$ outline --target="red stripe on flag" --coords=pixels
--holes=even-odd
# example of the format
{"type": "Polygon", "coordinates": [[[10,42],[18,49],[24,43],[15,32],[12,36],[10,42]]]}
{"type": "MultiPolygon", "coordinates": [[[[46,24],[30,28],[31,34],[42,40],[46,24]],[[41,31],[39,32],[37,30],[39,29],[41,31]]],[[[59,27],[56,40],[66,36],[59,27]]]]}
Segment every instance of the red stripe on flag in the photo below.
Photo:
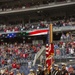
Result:
{"type": "Polygon", "coordinates": [[[54,61],[53,57],[54,53],[54,45],[52,44],[48,45],[50,46],[46,45],[46,50],[47,48],[46,53],[46,62],[48,70],[49,72],[54,61]]]}
{"type": "Polygon", "coordinates": [[[49,47],[49,55],[54,55],[54,44],[50,44],[49,47]]]}
{"type": "Polygon", "coordinates": [[[48,32],[48,29],[44,29],[46,30],[37,30],[29,32],[30,35],[32,35],[40,33],[48,32]]]}

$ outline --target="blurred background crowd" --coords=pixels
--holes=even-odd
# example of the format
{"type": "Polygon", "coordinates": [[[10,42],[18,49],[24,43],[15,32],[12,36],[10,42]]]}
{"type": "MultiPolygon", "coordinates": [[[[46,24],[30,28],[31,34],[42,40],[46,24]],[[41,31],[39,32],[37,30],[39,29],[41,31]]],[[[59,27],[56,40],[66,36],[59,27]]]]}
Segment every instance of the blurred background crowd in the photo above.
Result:
{"type": "MultiPolygon", "coordinates": [[[[24,69],[24,68],[27,64],[27,67],[31,68],[32,62],[36,53],[41,49],[41,45],[40,44],[36,45],[29,44],[25,43],[27,44],[21,44],[23,43],[19,44],[15,43],[16,44],[7,44],[5,43],[4,45],[0,45],[0,60],[1,64],[0,62],[0,68],[2,68],[6,71],[9,72],[15,68],[16,69],[17,67],[17,71],[18,70],[22,69],[20,70],[23,71],[27,68],[24,69]]],[[[4,74],[7,75],[9,74],[4,74]]],[[[3,75],[2,73],[1,75],[3,75]]]]}
{"type": "MultiPolygon", "coordinates": [[[[39,66],[38,65],[37,63],[34,67],[33,65],[33,61],[36,53],[40,51],[43,45],[44,46],[46,45],[44,44],[40,44],[39,42],[39,44],[23,43],[17,43],[11,44],[13,43],[9,44],[11,43],[2,43],[0,46],[0,71],[1,75],[19,75],[19,73],[21,73],[20,75],[22,74],[23,75],[28,75],[28,74],[33,72],[34,74],[32,75],[47,75],[45,74],[41,74],[47,69],[45,65],[45,59],[46,57],[44,56],[45,54],[39,57],[41,58],[37,59],[40,61],[41,66],[37,67],[39,66]],[[40,67],[41,71],[39,72],[38,68],[39,68],[40,67]],[[37,73],[42,73],[40,74],[37,73]]],[[[54,41],[54,55],[55,53],[54,57],[59,59],[60,61],[60,58],[74,57],[75,55],[75,42],[73,38],[72,40],[70,33],[66,34],[67,35],[63,34],[62,34],[60,38],[60,41],[54,41]]],[[[73,65],[72,65],[68,64],[70,65],[65,65],[66,67],[67,72],[70,73],[69,70],[69,68],[73,68],[72,69],[71,73],[75,73],[75,66],[73,65]]],[[[60,66],[57,65],[56,67],[60,67],[59,68],[61,72],[61,61],[59,64],[60,66]]],[[[54,71],[53,67],[52,70],[54,71]]]]}
{"type": "Polygon", "coordinates": [[[0,0],[0,75],[75,75],[75,28],[75,0],[0,0]],[[48,31],[50,23],[52,23],[53,27],[53,37],[54,51],[54,55],[53,60],[54,58],[54,63],[51,67],[51,69],[49,72],[47,71],[46,56],[46,43],[47,45],[50,38],[49,39],[48,31]],[[27,31],[33,33],[33,35],[26,35],[26,33],[27,31]],[[43,32],[40,30],[45,30],[46,28],[46,35],[44,31],[43,32]],[[41,31],[38,31],[39,30],[41,31]]]}
{"type": "Polygon", "coordinates": [[[63,20],[53,21],[48,22],[50,21],[43,21],[32,23],[24,24],[26,25],[20,24],[15,24],[17,25],[13,24],[15,25],[10,24],[8,25],[4,24],[0,24],[0,32],[13,32],[20,31],[31,30],[35,29],[48,28],[50,23],[52,22],[52,23],[54,27],[58,27],[71,26],[75,26],[75,18],[71,18],[67,20],[63,20]]]}
{"type": "Polygon", "coordinates": [[[26,4],[26,1],[22,1],[24,0],[20,1],[15,1],[17,2],[17,6],[15,3],[13,5],[10,1],[10,5],[9,3],[1,4],[0,12],[1,10],[1,12],[4,11],[8,11],[17,10],[30,8],[37,7],[35,8],[46,5],[51,5],[49,4],[54,3],[58,4],[62,2],[62,3],[66,2],[70,2],[75,0],[53,0],[41,1],[37,1],[33,2],[35,1],[29,2],[29,0],[26,4]],[[23,3],[22,4],[22,2],[23,2],[23,3]]]}

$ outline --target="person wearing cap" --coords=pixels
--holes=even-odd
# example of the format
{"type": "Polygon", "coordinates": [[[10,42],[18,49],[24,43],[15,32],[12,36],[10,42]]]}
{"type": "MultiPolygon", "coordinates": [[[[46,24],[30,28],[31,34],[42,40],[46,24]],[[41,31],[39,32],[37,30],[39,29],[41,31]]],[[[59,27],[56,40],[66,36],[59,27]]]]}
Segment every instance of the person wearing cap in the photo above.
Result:
{"type": "Polygon", "coordinates": [[[60,75],[68,75],[68,71],[66,69],[66,64],[64,63],[62,63],[62,68],[60,73],[62,74],[60,75]]]}
{"type": "Polygon", "coordinates": [[[49,75],[60,75],[60,72],[57,64],[54,64],[53,69],[52,67],[52,71],[50,71],[49,75]]]}
{"type": "Polygon", "coordinates": [[[36,73],[36,75],[39,75],[39,70],[37,68],[36,73]]]}
{"type": "Polygon", "coordinates": [[[38,65],[38,70],[37,75],[44,75],[44,71],[42,69],[42,65],[38,65]]]}
{"type": "Polygon", "coordinates": [[[70,75],[74,75],[74,74],[73,71],[74,73],[74,69],[71,64],[68,69],[68,71],[70,75]]]}
{"type": "Polygon", "coordinates": [[[48,72],[46,67],[44,67],[43,72],[44,70],[44,75],[48,75],[48,72]]]}
{"type": "Polygon", "coordinates": [[[35,75],[34,72],[34,70],[32,69],[30,69],[30,73],[27,75],[35,75]]]}
{"type": "MultiPolygon", "coordinates": [[[[56,66],[56,65],[55,63],[53,67],[52,74],[54,75],[56,66]]],[[[50,75],[52,73],[48,74],[50,75]]]]}
{"type": "Polygon", "coordinates": [[[61,75],[57,64],[55,65],[55,69],[53,73],[51,74],[54,75],[61,75]]]}

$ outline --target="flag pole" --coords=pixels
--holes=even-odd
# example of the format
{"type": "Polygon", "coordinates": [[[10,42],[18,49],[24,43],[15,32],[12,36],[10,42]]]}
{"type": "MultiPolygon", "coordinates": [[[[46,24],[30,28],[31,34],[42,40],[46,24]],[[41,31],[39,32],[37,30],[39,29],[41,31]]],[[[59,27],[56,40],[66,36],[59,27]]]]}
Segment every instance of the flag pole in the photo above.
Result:
{"type": "Polygon", "coordinates": [[[48,74],[51,73],[51,75],[52,75],[52,69],[51,69],[53,62],[54,49],[53,40],[53,25],[51,24],[49,25],[49,29],[48,34],[49,32],[48,37],[48,44],[46,46],[46,62],[47,68],[48,70],[47,69],[48,74]]]}
{"type": "MultiPolygon", "coordinates": [[[[49,44],[51,44],[52,46],[53,42],[53,25],[51,23],[49,26],[49,44]]],[[[52,54],[51,56],[51,68],[52,66],[52,54]]],[[[51,69],[51,75],[52,75],[52,67],[51,69]]]]}
{"type": "Polygon", "coordinates": [[[51,23],[49,26],[49,44],[53,43],[53,25],[51,23]]]}

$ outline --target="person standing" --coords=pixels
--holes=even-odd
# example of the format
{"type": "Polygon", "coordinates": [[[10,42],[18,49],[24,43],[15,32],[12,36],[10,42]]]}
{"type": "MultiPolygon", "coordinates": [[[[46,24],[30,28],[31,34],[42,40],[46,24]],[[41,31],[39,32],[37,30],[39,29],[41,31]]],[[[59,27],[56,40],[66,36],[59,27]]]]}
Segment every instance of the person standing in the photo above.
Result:
{"type": "Polygon", "coordinates": [[[68,69],[69,75],[74,75],[74,74],[73,71],[74,73],[74,69],[71,64],[68,69]]]}
{"type": "Polygon", "coordinates": [[[62,68],[60,73],[62,74],[60,75],[68,75],[68,71],[66,69],[66,64],[64,63],[62,63],[62,68]]]}
{"type": "Polygon", "coordinates": [[[47,71],[47,68],[45,66],[44,68],[43,72],[44,70],[44,75],[49,75],[47,71]]]}
{"type": "Polygon", "coordinates": [[[59,69],[58,65],[56,64],[55,66],[55,70],[52,75],[61,75],[59,69]]]}
{"type": "Polygon", "coordinates": [[[38,70],[37,75],[44,75],[44,71],[42,69],[42,65],[38,65],[38,70]]]}

